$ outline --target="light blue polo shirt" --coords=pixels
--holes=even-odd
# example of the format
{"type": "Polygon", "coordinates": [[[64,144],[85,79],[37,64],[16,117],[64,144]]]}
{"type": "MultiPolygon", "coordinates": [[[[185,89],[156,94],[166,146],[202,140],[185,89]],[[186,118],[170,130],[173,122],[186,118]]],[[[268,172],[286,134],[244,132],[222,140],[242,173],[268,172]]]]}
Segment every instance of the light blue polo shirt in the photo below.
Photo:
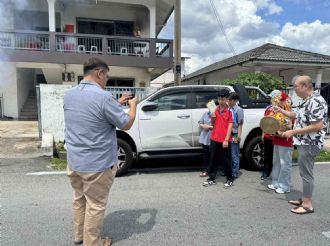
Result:
{"type": "Polygon", "coordinates": [[[123,128],[126,126],[130,119],[129,115],[124,112],[122,107],[111,93],[104,90],[96,83],[92,81],[83,80],[80,84],[74,87],[68,91],[64,98],[65,139],[67,147],[67,152],[68,164],[72,170],[82,172],[101,172],[109,168],[118,163],[117,150],[117,146],[116,127],[123,128]]]}

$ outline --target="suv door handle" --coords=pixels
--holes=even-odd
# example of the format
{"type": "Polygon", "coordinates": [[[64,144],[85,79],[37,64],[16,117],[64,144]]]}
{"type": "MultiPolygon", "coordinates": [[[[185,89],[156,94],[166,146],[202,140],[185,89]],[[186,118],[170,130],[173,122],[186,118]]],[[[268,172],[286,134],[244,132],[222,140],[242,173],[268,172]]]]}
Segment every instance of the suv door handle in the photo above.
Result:
{"type": "Polygon", "coordinates": [[[178,115],[177,118],[184,119],[190,118],[190,115],[184,114],[180,115],[178,115]]]}

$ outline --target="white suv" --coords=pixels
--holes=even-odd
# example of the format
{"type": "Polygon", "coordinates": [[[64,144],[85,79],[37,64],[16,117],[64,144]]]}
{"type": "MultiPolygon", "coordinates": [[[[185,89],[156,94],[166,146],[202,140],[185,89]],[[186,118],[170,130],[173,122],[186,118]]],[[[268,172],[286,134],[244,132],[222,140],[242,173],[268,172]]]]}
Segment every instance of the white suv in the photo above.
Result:
{"type": "Polygon", "coordinates": [[[119,167],[118,175],[121,175],[129,169],[135,160],[151,158],[163,158],[201,155],[202,149],[198,140],[200,132],[198,122],[204,112],[206,112],[206,103],[211,100],[216,99],[220,89],[227,89],[231,92],[236,91],[240,96],[240,105],[244,109],[245,117],[242,134],[241,147],[244,159],[245,165],[253,169],[259,169],[262,167],[261,156],[261,130],[259,126],[260,119],[263,117],[265,107],[269,104],[269,99],[267,95],[257,87],[211,85],[195,86],[179,86],[162,89],[149,96],[140,102],[137,107],[137,116],[132,128],[128,131],[117,130],[119,167]]]}

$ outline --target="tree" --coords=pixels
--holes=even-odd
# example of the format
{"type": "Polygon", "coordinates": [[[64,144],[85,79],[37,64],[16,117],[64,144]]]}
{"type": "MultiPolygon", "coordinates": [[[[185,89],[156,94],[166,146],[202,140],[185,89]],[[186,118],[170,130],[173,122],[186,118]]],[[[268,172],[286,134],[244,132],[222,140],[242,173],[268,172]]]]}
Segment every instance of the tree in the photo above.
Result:
{"type": "Polygon", "coordinates": [[[218,84],[227,85],[231,85],[240,84],[246,86],[254,86],[258,87],[267,93],[269,93],[273,90],[275,89],[282,90],[286,88],[286,84],[283,82],[281,78],[274,76],[273,75],[261,72],[257,73],[252,72],[250,73],[243,73],[239,74],[237,78],[232,80],[228,79],[224,80],[225,81],[218,82],[218,84]]]}

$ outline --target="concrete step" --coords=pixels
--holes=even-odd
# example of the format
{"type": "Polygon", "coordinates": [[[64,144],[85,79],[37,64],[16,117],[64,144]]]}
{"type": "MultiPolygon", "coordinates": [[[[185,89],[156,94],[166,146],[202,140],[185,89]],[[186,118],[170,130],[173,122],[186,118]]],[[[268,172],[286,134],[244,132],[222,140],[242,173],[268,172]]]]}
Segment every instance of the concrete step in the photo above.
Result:
{"type": "Polygon", "coordinates": [[[21,111],[21,113],[25,112],[32,113],[37,113],[37,109],[30,108],[32,109],[25,109],[21,111]]]}
{"type": "Polygon", "coordinates": [[[23,115],[18,118],[21,120],[30,120],[28,121],[33,120],[38,120],[38,116],[36,115],[29,115],[25,116],[27,115],[23,115]]]}
{"type": "Polygon", "coordinates": [[[37,104],[36,95],[35,91],[31,91],[27,98],[27,99],[21,111],[20,117],[18,118],[25,120],[37,119],[38,117],[37,108],[37,104]]]}
{"type": "Polygon", "coordinates": [[[22,120],[22,118],[27,119],[32,118],[37,119],[38,117],[38,115],[36,114],[31,114],[33,113],[29,114],[24,113],[19,116],[22,120]]]}

